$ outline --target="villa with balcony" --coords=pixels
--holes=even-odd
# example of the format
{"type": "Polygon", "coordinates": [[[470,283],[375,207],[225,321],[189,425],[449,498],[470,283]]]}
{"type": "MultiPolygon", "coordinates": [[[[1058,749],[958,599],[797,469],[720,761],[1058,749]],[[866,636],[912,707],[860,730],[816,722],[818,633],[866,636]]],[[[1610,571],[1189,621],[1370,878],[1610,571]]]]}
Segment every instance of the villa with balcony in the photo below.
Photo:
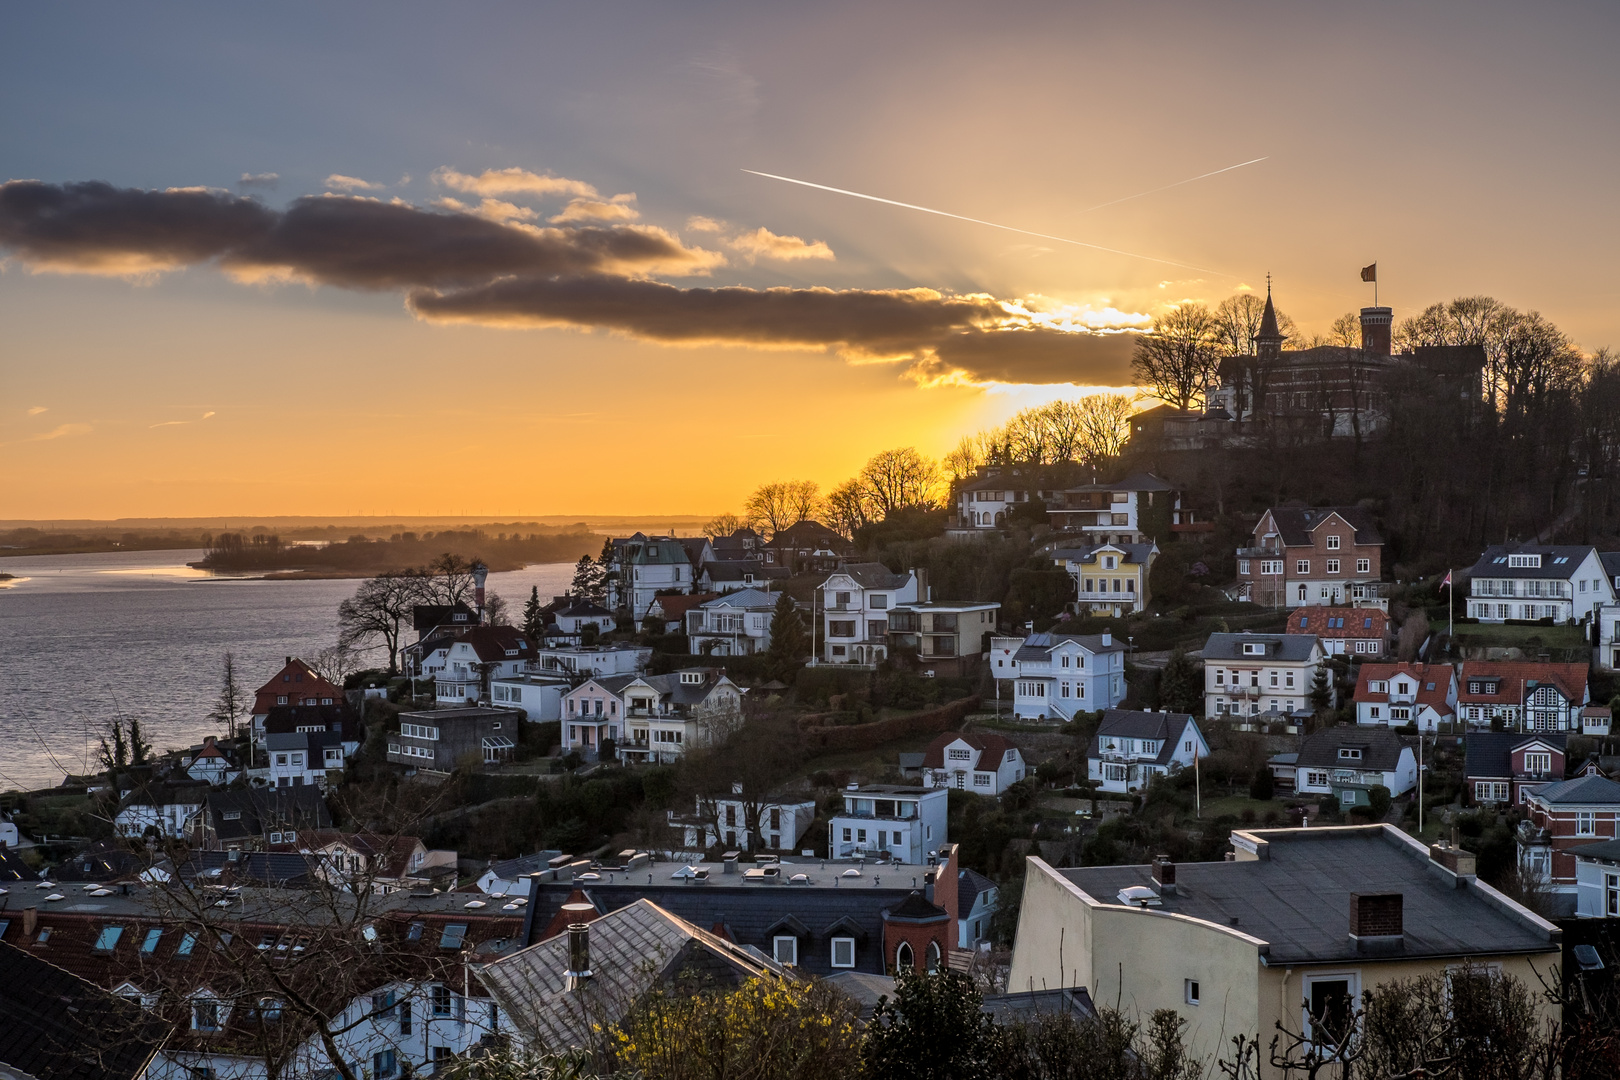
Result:
{"type": "MultiPolygon", "coordinates": [[[[1240,633],[1212,633],[1204,646],[1206,718],[1235,719],[1263,715],[1285,717],[1311,708],[1309,697],[1326,658],[1320,642],[1314,635],[1284,634],[1254,634],[1247,631],[1240,633]]],[[[1331,677],[1327,681],[1331,706],[1335,704],[1331,677]]]]}
{"type": "Polygon", "coordinates": [[[1393,664],[1364,663],[1360,665],[1354,698],[1357,724],[1398,727],[1414,724],[1423,732],[1435,732],[1441,723],[1451,724],[1457,720],[1458,682],[1455,668],[1448,664],[1397,663],[1393,664]]]}
{"type": "Polygon", "coordinates": [[[1134,793],[1145,789],[1153,778],[1193,766],[1197,758],[1209,756],[1209,746],[1193,716],[1181,713],[1108,709],[1104,714],[1088,751],[1088,776],[1103,792],[1134,793]]]}
{"type": "Polygon", "coordinates": [[[1395,798],[1413,789],[1417,780],[1417,764],[1414,744],[1386,728],[1339,725],[1305,737],[1301,742],[1296,761],[1295,792],[1301,795],[1332,794],[1344,809],[1370,805],[1372,787],[1383,786],[1395,798]]]}
{"type": "Polygon", "coordinates": [[[1596,549],[1589,546],[1555,546],[1526,544],[1489,546],[1469,573],[1468,616],[1481,622],[1500,623],[1511,621],[1551,621],[1557,624],[1587,619],[1593,612],[1616,600],[1613,584],[1596,549]]]}
{"type": "Polygon", "coordinates": [[[830,818],[828,853],[834,859],[886,857],[900,863],[921,864],[947,842],[947,813],[948,791],[944,788],[925,789],[907,786],[851,784],[843,796],[843,807],[830,818]]]}
{"type": "Polygon", "coordinates": [[[1157,544],[1150,541],[1143,543],[1102,543],[1076,547],[1061,547],[1050,551],[1050,557],[1057,566],[1067,571],[1074,579],[1076,594],[1073,610],[1081,614],[1099,614],[1119,617],[1144,611],[1149,599],[1149,577],[1153,563],[1159,555],[1157,544]]]}
{"type": "Polygon", "coordinates": [[[1049,493],[1048,514],[1053,529],[1058,532],[1085,537],[1090,543],[1139,544],[1151,542],[1169,531],[1174,501],[1173,486],[1150,473],[1140,473],[1112,483],[1091,483],[1049,493]]]}
{"type": "Polygon", "coordinates": [[[924,574],[920,571],[892,572],[880,562],[844,564],[825,580],[817,591],[819,634],[818,663],[869,666],[883,662],[889,650],[888,628],[890,615],[897,607],[928,600],[924,574]]]}
{"type": "Polygon", "coordinates": [[[562,744],[565,752],[578,752],[585,760],[600,760],[607,745],[627,760],[670,763],[692,746],[705,746],[722,740],[741,723],[741,690],[718,668],[688,668],[664,675],[634,675],[591,678],[564,695],[562,709],[562,744]]]}
{"type": "Polygon", "coordinates": [[[1384,606],[1380,584],[1383,541],[1369,512],[1358,506],[1312,508],[1281,505],[1267,510],[1255,527],[1250,545],[1236,550],[1238,579],[1244,598],[1268,607],[1293,608],[1308,606],[1384,606]]]}
{"type": "Polygon", "coordinates": [[[1000,604],[992,602],[963,602],[930,601],[905,604],[892,610],[888,620],[887,635],[891,651],[904,650],[915,656],[918,667],[927,674],[948,677],[964,675],[975,669],[983,656],[988,635],[994,631],[1000,604]]]}
{"type": "Polygon", "coordinates": [[[737,656],[763,653],[769,647],[774,610],[781,594],[755,589],[745,589],[721,595],[686,611],[684,628],[692,655],[737,656]]]}

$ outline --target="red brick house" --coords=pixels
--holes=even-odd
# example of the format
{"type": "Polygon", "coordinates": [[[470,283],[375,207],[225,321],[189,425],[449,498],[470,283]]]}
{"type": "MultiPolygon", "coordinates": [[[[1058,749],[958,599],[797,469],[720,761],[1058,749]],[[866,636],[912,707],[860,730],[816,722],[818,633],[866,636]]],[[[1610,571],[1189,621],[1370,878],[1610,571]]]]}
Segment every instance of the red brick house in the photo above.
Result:
{"type": "Polygon", "coordinates": [[[264,738],[264,719],[275,706],[330,706],[343,703],[343,690],[319,675],[310,665],[298,658],[288,656],[281,671],[256,691],[252,712],[254,743],[262,746],[264,738]]]}
{"type": "Polygon", "coordinates": [[[1338,606],[1360,600],[1376,600],[1382,572],[1381,562],[1383,541],[1369,511],[1357,506],[1316,508],[1286,506],[1267,509],[1254,529],[1252,545],[1236,550],[1238,577],[1253,602],[1272,607],[1338,606]]]}
{"type": "Polygon", "coordinates": [[[1616,838],[1620,807],[1620,783],[1596,775],[1583,775],[1576,778],[1546,785],[1528,793],[1525,800],[1527,819],[1518,826],[1519,861],[1526,870],[1541,878],[1572,911],[1576,894],[1577,862],[1570,849],[1580,845],[1616,838]]]}
{"type": "Polygon", "coordinates": [[[1465,793],[1478,805],[1523,803],[1531,792],[1564,779],[1566,771],[1566,736],[1560,732],[1528,736],[1511,732],[1470,732],[1465,739],[1465,793]]]}
{"type": "Polygon", "coordinates": [[[1313,634],[1320,638],[1325,654],[1332,656],[1349,656],[1358,659],[1383,659],[1388,653],[1390,640],[1388,615],[1383,611],[1373,607],[1353,608],[1310,606],[1289,617],[1288,633],[1313,634]]]}
{"type": "Polygon", "coordinates": [[[1549,663],[1521,661],[1464,661],[1459,678],[1458,713],[1470,727],[1491,727],[1493,721],[1500,721],[1499,726],[1518,731],[1581,731],[1581,709],[1589,702],[1588,669],[1585,664],[1549,663]]]}

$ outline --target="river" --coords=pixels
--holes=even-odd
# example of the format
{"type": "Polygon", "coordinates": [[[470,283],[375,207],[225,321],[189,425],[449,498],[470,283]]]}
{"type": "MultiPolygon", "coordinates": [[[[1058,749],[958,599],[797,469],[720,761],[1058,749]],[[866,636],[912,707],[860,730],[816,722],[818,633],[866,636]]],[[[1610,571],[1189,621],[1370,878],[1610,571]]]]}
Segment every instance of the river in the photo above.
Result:
{"type": "MultiPolygon", "coordinates": [[[[202,557],[202,550],[167,551],[0,558],[0,571],[15,577],[0,584],[0,790],[59,784],[65,771],[88,772],[94,767],[96,740],[112,716],[136,716],[156,750],[188,747],[220,729],[205,718],[218,694],[223,654],[233,652],[239,679],[249,692],[270,679],[290,654],[310,653],[335,643],[337,606],[359,583],[355,580],[267,581],[209,575],[185,565],[202,557]]],[[[574,565],[554,562],[489,576],[488,587],[505,599],[515,620],[535,585],[544,601],[567,589],[574,565]]]]}

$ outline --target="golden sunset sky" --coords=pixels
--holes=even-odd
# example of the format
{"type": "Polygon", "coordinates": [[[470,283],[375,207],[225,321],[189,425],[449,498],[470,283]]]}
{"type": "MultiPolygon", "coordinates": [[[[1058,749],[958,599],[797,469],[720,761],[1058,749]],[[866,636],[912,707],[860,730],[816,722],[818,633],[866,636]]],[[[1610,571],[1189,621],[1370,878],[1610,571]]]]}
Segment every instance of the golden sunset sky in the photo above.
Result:
{"type": "Polygon", "coordinates": [[[1072,331],[1138,325],[1176,301],[1217,301],[1274,275],[1277,303],[1307,332],[1373,300],[1356,271],[1377,260],[1381,300],[1404,318],[1432,302],[1480,292],[1549,316],[1588,349],[1620,342],[1615,293],[1618,9],[1611,4],[1235,3],[384,5],[89,5],[14,9],[0,43],[0,182],[0,212],[0,519],[300,514],[702,514],[735,508],[758,482],[799,477],[835,485],[877,450],[910,444],[934,456],[1024,406],[1129,381],[1119,338],[1072,331]],[[805,179],[1132,253],[1110,253],[765,179],[745,168],[805,179]],[[1131,197],[1262,156],[1247,167],[1131,197]]]}

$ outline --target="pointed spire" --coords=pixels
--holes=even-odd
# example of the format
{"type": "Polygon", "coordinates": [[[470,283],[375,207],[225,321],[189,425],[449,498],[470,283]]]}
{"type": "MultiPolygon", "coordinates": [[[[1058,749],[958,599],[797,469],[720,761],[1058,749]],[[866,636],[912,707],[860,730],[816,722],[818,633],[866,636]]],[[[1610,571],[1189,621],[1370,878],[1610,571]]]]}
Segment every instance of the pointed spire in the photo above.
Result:
{"type": "Polygon", "coordinates": [[[1256,352],[1260,357],[1274,358],[1280,355],[1283,338],[1280,331],[1271,293],[1271,274],[1267,274],[1267,295],[1260,328],[1255,337],[1256,352]]]}

